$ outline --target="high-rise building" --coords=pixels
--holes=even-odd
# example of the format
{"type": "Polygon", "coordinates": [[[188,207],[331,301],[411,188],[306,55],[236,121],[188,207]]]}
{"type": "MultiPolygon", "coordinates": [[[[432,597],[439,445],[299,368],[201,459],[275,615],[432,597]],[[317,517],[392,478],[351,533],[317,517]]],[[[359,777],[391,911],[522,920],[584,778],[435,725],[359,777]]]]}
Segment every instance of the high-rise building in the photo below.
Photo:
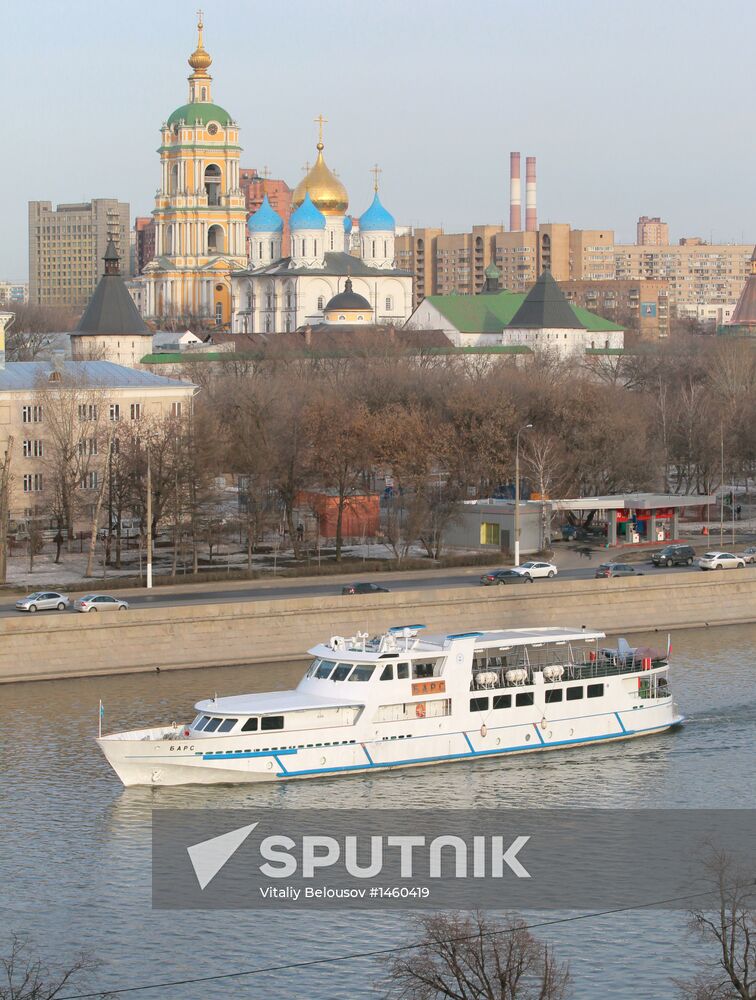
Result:
{"type": "Polygon", "coordinates": [[[560,287],[571,305],[585,309],[618,323],[627,330],[636,330],[639,340],[650,341],[662,340],[668,337],[670,312],[669,301],[669,283],[665,280],[612,280],[573,280],[560,282],[560,287]]]}
{"type": "Polygon", "coordinates": [[[155,248],[156,228],[154,218],[150,217],[137,217],[134,223],[135,245],[135,265],[134,272],[137,276],[142,273],[146,265],[155,258],[155,248]]]}
{"type": "Polygon", "coordinates": [[[88,203],[59,205],[54,210],[50,201],[33,201],[29,203],[29,300],[32,305],[82,308],[92,295],[99,278],[100,261],[104,256],[109,240],[113,241],[119,254],[129,261],[129,205],[114,199],[95,199],[88,203]]]}
{"type": "Polygon", "coordinates": [[[155,201],[155,259],[145,266],[141,280],[145,290],[141,300],[144,314],[157,320],[207,318],[222,326],[231,324],[231,273],[246,266],[246,210],[239,177],[239,128],[231,114],[212,102],[211,79],[208,70],[213,61],[203,45],[203,21],[199,18],[197,47],[188,60],[191,68],[188,102],[172,112],[161,128],[161,183],[155,201]]]}
{"type": "Polygon", "coordinates": [[[637,230],[636,243],[640,245],[649,245],[660,246],[669,244],[669,229],[668,224],[664,222],[658,217],[641,216],[638,221],[637,226],[637,230]]]}
{"type": "Polygon", "coordinates": [[[675,245],[660,246],[616,244],[614,248],[615,260],[615,278],[622,280],[627,279],[667,280],[669,284],[670,303],[674,306],[732,304],[736,302],[749,272],[753,244],[707,244],[698,238],[688,238],[675,245]]]}
{"type": "Polygon", "coordinates": [[[264,168],[262,176],[255,168],[240,168],[240,187],[244,197],[248,217],[257,212],[261,206],[266,195],[271,206],[281,217],[284,223],[282,245],[283,255],[289,255],[290,251],[289,234],[289,219],[292,207],[292,190],[284,180],[266,176],[268,170],[264,168]]]}
{"type": "Polygon", "coordinates": [[[29,287],[27,282],[0,281],[0,305],[24,304],[28,302],[29,296],[29,287]]]}
{"type": "Polygon", "coordinates": [[[615,275],[614,248],[614,230],[570,230],[570,260],[569,264],[570,278],[577,280],[603,281],[613,279],[615,275]]]}

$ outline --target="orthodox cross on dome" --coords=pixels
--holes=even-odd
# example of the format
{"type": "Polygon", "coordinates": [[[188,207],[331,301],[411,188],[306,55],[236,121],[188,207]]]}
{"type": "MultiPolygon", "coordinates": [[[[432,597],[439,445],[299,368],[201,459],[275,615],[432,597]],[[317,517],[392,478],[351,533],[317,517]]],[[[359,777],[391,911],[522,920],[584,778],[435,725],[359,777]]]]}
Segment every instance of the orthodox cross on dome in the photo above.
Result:
{"type": "Polygon", "coordinates": [[[374,190],[376,194],[379,189],[379,175],[383,172],[376,162],[370,170],[374,177],[374,190]]]}
{"type": "Polygon", "coordinates": [[[302,168],[303,173],[308,174],[311,168],[311,164],[307,160],[305,164],[302,168]]]}
{"type": "Polygon", "coordinates": [[[199,31],[202,31],[203,27],[203,13],[202,9],[197,10],[198,24],[197,26],[199,31]]]}
{"type": "Polygon", "coordinates": [[[319,135],[317,147],[319,151],[324,148],[323,139],[323,125],[328,123],[328,119],[327,119],[321,114],[313,121],[318,125],[319,129],[319,135]]]}
{"type": "Polygon", "coordinates": [[[266,180],[270,178],[271,172],[267,165],[266,164],[261,172],[261,176],[266,180]]]}

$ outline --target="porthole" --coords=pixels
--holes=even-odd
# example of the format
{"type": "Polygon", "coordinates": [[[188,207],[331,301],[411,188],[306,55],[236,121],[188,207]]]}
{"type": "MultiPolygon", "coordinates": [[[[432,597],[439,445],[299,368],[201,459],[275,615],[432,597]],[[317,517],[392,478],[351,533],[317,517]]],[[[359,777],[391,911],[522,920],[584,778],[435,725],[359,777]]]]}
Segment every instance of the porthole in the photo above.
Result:
{"type": "Polygon", "coordinates": [[[528,742],[531,740],[531,734],[529,733],[528,732],[525,736],[525,741],[528,742]]]}

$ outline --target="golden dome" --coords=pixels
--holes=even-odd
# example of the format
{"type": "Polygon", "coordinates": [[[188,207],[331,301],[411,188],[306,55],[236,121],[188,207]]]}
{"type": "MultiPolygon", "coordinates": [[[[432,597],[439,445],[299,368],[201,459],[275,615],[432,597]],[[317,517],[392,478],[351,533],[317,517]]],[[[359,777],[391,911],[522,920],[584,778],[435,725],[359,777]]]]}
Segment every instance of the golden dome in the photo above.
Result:
{"type": "Polygon", "coordinates": [[[320,140],[317,145],[318,153],[315,164],[297,186],[292,197],[293,209],[300,206],[309,192],[311,200],[322,213],[328,216],[341,216],[345,214],[349,202],[346,188],[327,166],[323,156],[323,144],[320,140]]]}
{"type": "Polygon", "coordinates": [[[208,69],[212,63],[212,59],[208,52],[204,49],[203,40],[203,22],[201,14],[197,25],[198,31],[198,42],[197,47],[188,60],[190,67],[195,71],[195,75],[200,76],[206,76],[208,69]]]}

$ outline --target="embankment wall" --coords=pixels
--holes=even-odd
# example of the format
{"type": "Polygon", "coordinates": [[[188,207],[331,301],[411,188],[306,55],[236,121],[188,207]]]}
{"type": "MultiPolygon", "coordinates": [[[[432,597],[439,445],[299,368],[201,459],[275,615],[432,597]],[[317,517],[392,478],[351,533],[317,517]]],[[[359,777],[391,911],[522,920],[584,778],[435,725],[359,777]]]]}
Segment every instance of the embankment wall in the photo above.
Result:
{"type": "Polygon", "coordinates": [[[361,630],[374,635],[392,625],[424,623],[431,633],[542,625],[585,626],[613,633],[756,622],[756,573],[749,568],[743,571],[651,576],[630,580],[543,581],[520,587],[477,587],[425,589],[363,596],[244,601],[84,615],[79,614],[22,616],[0,619],[0,683],[143,671],[296,660],[305,658],[307,648],[335,634],[350,636],[361,630]]]}

